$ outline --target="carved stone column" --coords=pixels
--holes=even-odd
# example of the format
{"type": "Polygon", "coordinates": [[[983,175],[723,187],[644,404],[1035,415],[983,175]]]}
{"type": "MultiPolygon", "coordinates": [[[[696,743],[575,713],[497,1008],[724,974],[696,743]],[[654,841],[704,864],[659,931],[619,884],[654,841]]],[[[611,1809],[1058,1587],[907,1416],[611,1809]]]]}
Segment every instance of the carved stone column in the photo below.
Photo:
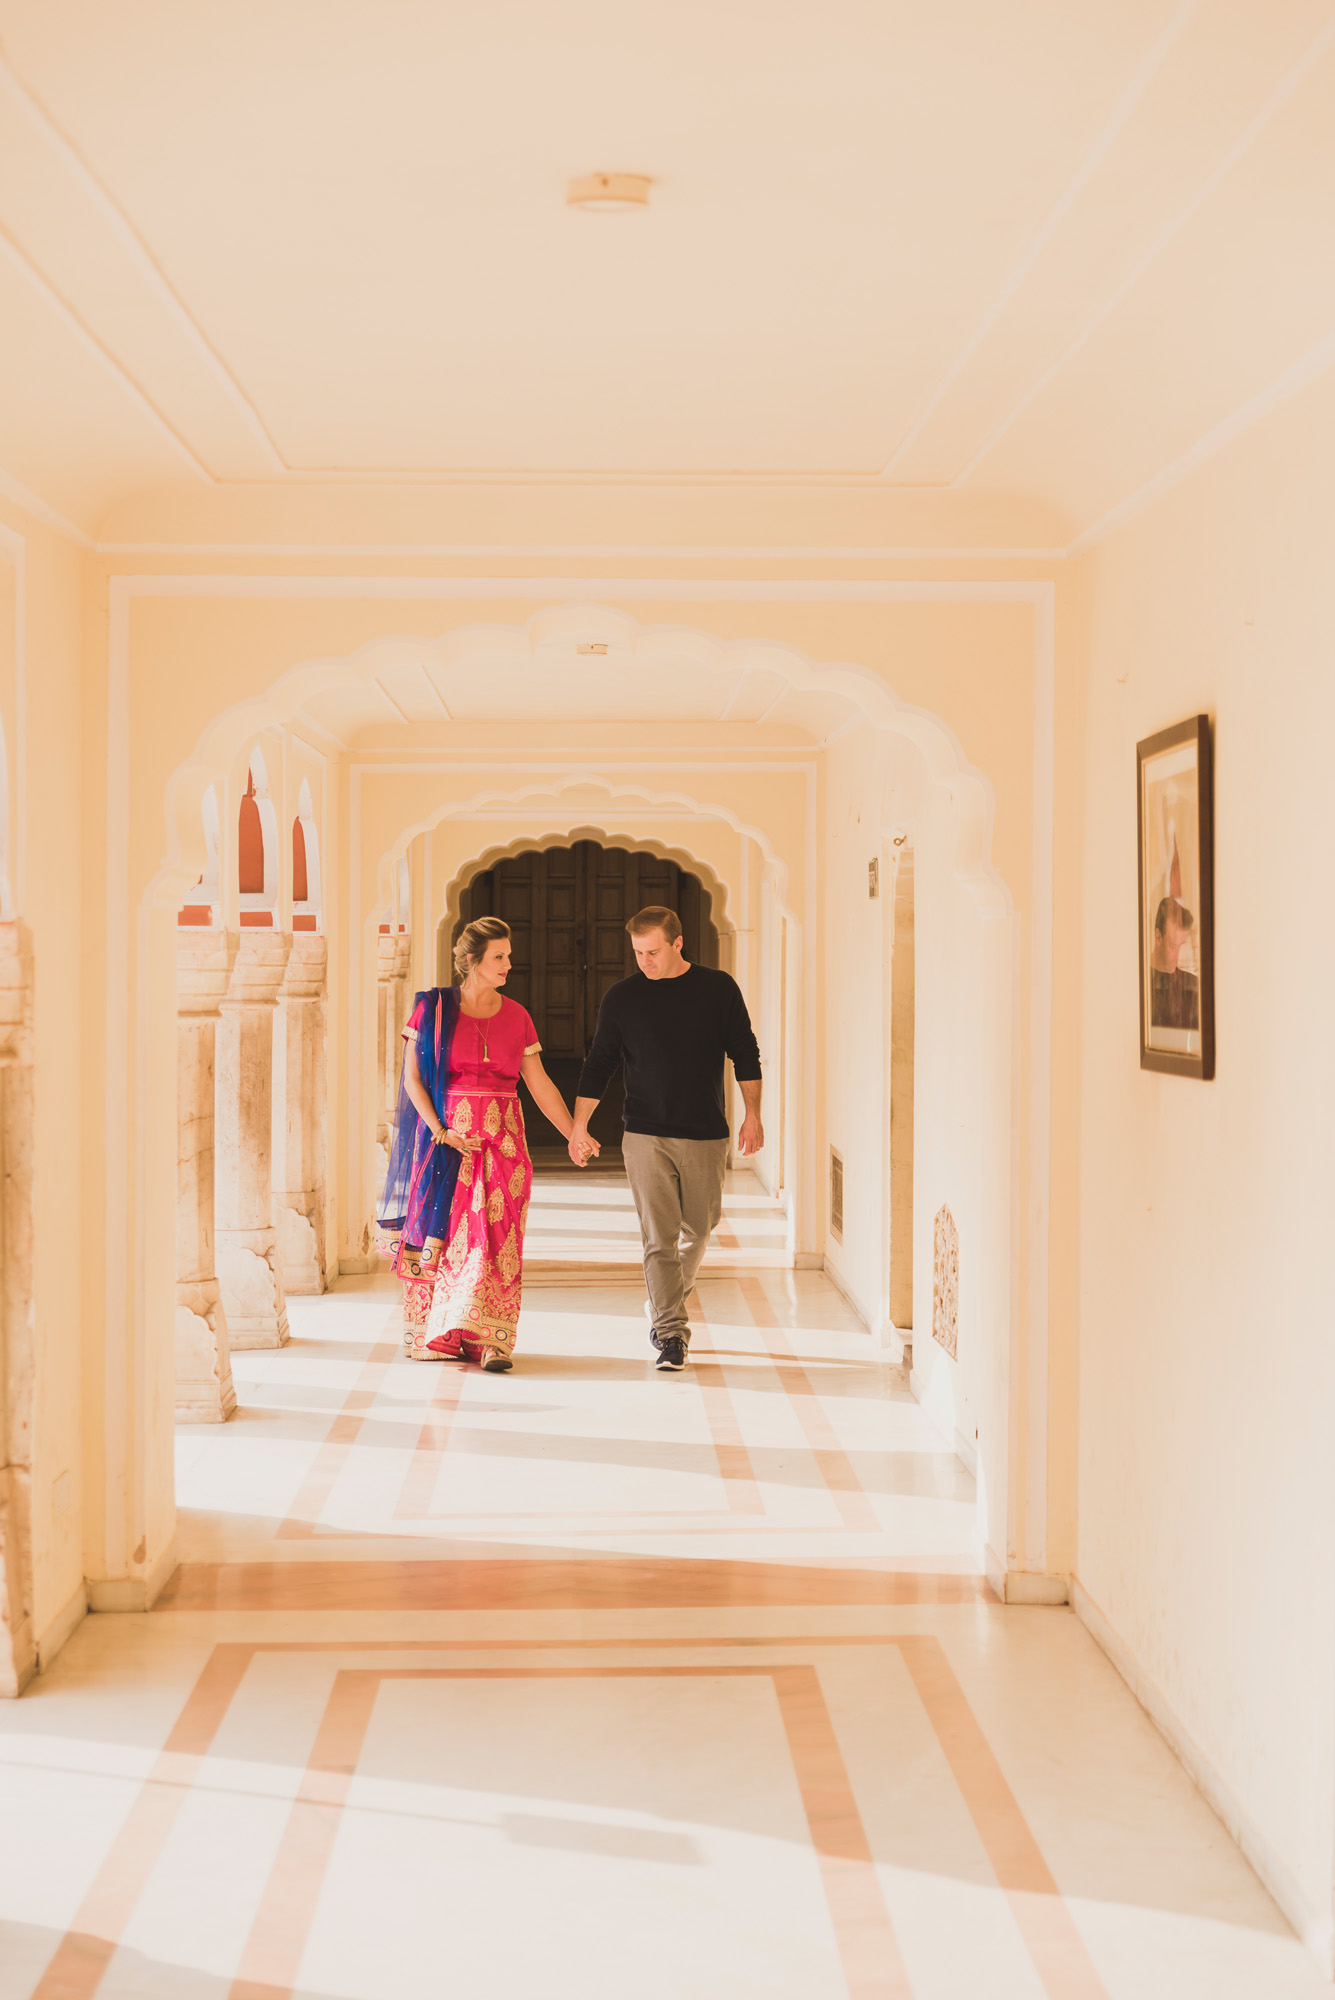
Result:
{"type": "Polygon", "coordinates": [[[279,1269],[286,1294],[321,1294],[326,1284],[325,1221],[326,1021],[326,941],[322,935],[296,933],[279,996],[274,1038],[274,1169],[273,1216],[278,1235],[279,1269]]]}
{"type": "Polygon", "coordinates": [[[292,941],[286,932],[243,929],[217,1031],[216,1076],[216,1177],[217,1267],[232,1350],[279,1347],[288,1340],[288,1321],[273,1218],[272,1177],[273,1069],[274,1018],[292,941]]]}
{"type": "Polygon", "coordinates": [[[175,1408],[178,1422],[224,1422],[236,1407],[226,1311],[215,1266],[215,1089],[216,1033],[238,950],[237,933],[223,930],[182,930],[177,941],[178,1042],[178,1186],[176,1228],[175,1408]]]}
{"type": "Polygon", "coordinates": [[[396,1090],[399,1063],[402,1051],[401,1034],[411,1009],[409,1002],[411,979],[411,959],[412,939],[410,934],[400,934],[395,940],[393,973],[394,987],[394,1033],[393,1064],[396,1090]]]}
{"type": "Polygon", "coordinates": [[[393,933],[380,933],[377,938],[377,1081],[375,1142],[377,1167],[376,1195],[378,1199],[383,1188],[388,1166],[390,1129],[396,1104],[399,1072],[399,1033],[396,1021],[396,967],[398,959],[398,940],[393,933]]]}
{"type": "Polygon", "coordinates": [[[33,1148],[31,1025],[31,957],[26,931],[15,921],[0,922],[0,1696],[17,1696],[35,1671],[31,1537],[32,1432],[35,1376],[32,1265],[33,1148]]]}

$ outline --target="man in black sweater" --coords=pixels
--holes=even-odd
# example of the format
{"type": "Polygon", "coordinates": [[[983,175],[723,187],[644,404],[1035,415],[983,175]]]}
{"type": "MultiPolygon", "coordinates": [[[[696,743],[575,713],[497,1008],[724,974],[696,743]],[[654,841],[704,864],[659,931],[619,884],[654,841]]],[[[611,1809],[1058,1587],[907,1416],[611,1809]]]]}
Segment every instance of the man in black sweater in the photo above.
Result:
{"type": "Polygon", "coordinates": [[[686,1303],[712,1230],[720,1219],[729,1134],[724,1094],[724,1056],[730,1057],[746,1105],[737,1148],[745,1156],[762,1148],[760,1053],[741,991],[729,974],[687,962],[682,955],[682,928],[675,911],[650,905],[628,923],[639,971],[612,987],[602,1002],[593,1043],[579,1078],[569,1151],[580,1166],[594,1149],[587,1125],[620,1060],[625,1063],[624,1158],[641,1228],[653,1345],[660,1371],[684,1368],[690,1337],[686,1303]]]}

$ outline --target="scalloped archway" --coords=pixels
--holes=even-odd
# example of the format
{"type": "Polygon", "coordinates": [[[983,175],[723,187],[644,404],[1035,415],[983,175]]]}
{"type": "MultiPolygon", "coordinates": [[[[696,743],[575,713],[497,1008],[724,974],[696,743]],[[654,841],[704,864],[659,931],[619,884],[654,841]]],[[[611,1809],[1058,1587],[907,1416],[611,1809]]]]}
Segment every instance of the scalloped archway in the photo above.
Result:
{"type": "MultiPolygon", "coordinates": [[[[521,625],[482,623],[461,627],[442,637],[398,635],[370,641],[347,655],[310,659],[282,672],[262,697],[246,699],[221,712],[201,734],[193,753],[172,772],[167,785],[167,854],[145,895],[145,902],[177,908],[204,865],[199,827],[202,795],[208,784],[226,776],[243,743],[263,730],[293,723],[305,703],[337,688],[367,687],[395,664],[433,662],[449,668],[464,664],[493,676],[567,640],[573,656],[574,635],[594,628],[608,633],[627,674],[639,681],[669,672],[683,657],[724,671],[771,674],[798,690],[828,695],[853,708],[870,726],[909,741],[920,753],[931,776],[949,785],[956,818],[956,868],[980,907],[1009,910],[1009,891],[990,860],[994,798],[989,778],[970,763],[953,731],[935,714],[899,700],[881,674],[855,663],[816,660],[792,646],[766,640],[725,640],[696,626],[642,625],[628,613],[604,601],[573,598],[546,605],[521,625]]],[[[1001,584],[980,586],[885,585],[886,592],[925,601],[952,601],[963,590],[998,599],[1030,587],[1001,584]]]]}
{"type": "Polygon", "coordinates": [[[728,915],[728,890],[726,882],[709,863],[683,846],[663,841],[613,834],[604,826],[582,822],[565,830],[541,834],[519,834],[507,843],[491,844],[465,865],[444,885],[442,911],[436,921],[436,930],[451,930],[459,915],[461,893],[476,873],[488,870],[503,860],[552,846],[587,839],[668,860],[697,876],[710,895],[713,920],[721,935],[733,936],[736,927],[728,915]]]}
{"type": "MultiPolygon", "coordinates": [[[[140,909],[174,912],[204,865],[200,801],[205,787],[224,776],[248,735],[295,721],[302,704],[325,688],[367,685],[392,660],[439,651],[503,679],[506,660],[531,653],[577,621],[595,620],[620,638],[627,671],[663,674],[684,646],[694,658],[777,674],[792,687],[837,698],[832,718],[839,731],[861,720],[876,734],[914,746],[933,802],[933,844],[945,876],[984,922],[982,1027],[951,1057],[989,1109],[975,1150],[977,1174],[988,1192],[989,1296],[982,1314],[989,1330],[989,1400],[1002,1419],[993,1424],[993,1519],[1018,1520],[1027,1507],[1040,1526],[1027,1554],[1041,1553],[1044,1454],[1030,1450],[1019,1474],[1033,1489],[1022,1499],[1009,1487],[1026,1434],[1042,1438],[1046,1424],[1047,1111],[1050,1068],[1052,607],[1035,585],[862,584],[838,587],[919,601],[1027,601],[1035,605],[1035,757],[1032,931],[1024,936],[1025,963],[1017,968],[1011,896],[992,860],[992,788],[939,717],[899,702],[885,680],[869,668],[816,661],[793,648],[767,642],[727,641],[689,626],[642,626],[606,602],[568,601],[542,610],[523,625],[472,625],[442,640],[374,640],[341,658],[310,659],[278,676],[261,697],[240,702],[211,722],[166,782],[167,834],[165,858],[139,896],[140,909]],[[1005,1273],[1021,1240],[1026,1241],[1035,1276],[1006,1291],[1005,1273]],[[1013,1003],[1027,995],[1028,1033],[1022,1048],[1013,1003]],[[1022,1370],[1012,1396],[1010,1342],[1022,1370]]],[[[660,803],[682,818],[719,819],[758,844],[777,897],[789,898],[784,862],[729,804],[714,798],[607,784],[603,832],[617,838],[644,836],[633,817],[660,803]]],[[[109,972],[109,1047],[135,1035],[146,1058],[159,1043],[163,1011],[118,941],[109,972]]],[[[114,1278],[114,1238],[132,1214],[134,1272],[144,1266],[144,1246],[162,1234],[147,1207],[148,1181],[141,1163],[124,1199],[109,1197],[109,1277],[114,1278]]],[[[118,765],[108,803],[110,915],[114,936],[118,910],[131,913],[132,877],[123,853],[124,782],[118,765]]],[[[161,579],[113,580],[112,635],[113,706],[123,718],[129,598],[158,589],[161,579]]],[[[801,1036],[805,1051],[815,1051],[818,901],[803,909],[813,948],[795,953],[802,965],[801,1036]]],[[[346,1019],[360,1012],[365,949],[358,896],[351,914],[346,1019]]],[[[494,810],[503,794],[494,788],[471,802],[494,810]]],[[[591,773],[575,768],[558,790],[588,782],[591,773]]],[[[141,1064],[132,1088],[143,1103],[146,1066],[141,1064]]],[[[462,594],[455,580],[444,579],[439,595],[462,594]]],[[[590,592],[616,596],[617,585],[599,582],[590,592]]],[[[118,1186],[108,1140],[108,1185],[118,1186]]],[[[540,579],[526,579],[526,594],[537,597],[540,579]]],[[[814,597],[837,594],[834,586],[818,586],[814,597]]]]}

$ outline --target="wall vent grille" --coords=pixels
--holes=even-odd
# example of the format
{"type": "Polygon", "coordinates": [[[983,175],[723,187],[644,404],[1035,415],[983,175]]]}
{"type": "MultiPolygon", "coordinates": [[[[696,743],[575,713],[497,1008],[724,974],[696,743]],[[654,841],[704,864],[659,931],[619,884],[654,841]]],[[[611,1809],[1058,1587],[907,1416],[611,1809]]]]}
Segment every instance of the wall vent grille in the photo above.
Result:
{"type": "Polygon", "coordinates": [[[830,1230],[836,1241],[843,1242],[844,1195],[844,1172],[842,1155],[832,1146],[830,1152],[830,1230]]]}

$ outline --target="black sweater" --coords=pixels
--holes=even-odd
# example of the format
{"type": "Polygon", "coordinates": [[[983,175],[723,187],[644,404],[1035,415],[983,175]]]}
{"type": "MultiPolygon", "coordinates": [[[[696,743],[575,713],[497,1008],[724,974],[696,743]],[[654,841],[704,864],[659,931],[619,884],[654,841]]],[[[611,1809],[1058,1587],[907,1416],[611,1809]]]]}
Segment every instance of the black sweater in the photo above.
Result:
{"type": "Polygon", "coordinates": [[[731,975],[693,963],[683,975],[654,981],[638,971],[609,989],[600,1007],[595,1037],[576,1087],[579,1097],[601,1098],[621,1059],[625,1066],[625,1130],[649,1135],[700,1140],[723,1139],[729,1134],[724,1095],[724,1056],[731,1058],[738,1082],[759,1079],[762,1073],[758,1047],[742,993],[731,975]]]}

